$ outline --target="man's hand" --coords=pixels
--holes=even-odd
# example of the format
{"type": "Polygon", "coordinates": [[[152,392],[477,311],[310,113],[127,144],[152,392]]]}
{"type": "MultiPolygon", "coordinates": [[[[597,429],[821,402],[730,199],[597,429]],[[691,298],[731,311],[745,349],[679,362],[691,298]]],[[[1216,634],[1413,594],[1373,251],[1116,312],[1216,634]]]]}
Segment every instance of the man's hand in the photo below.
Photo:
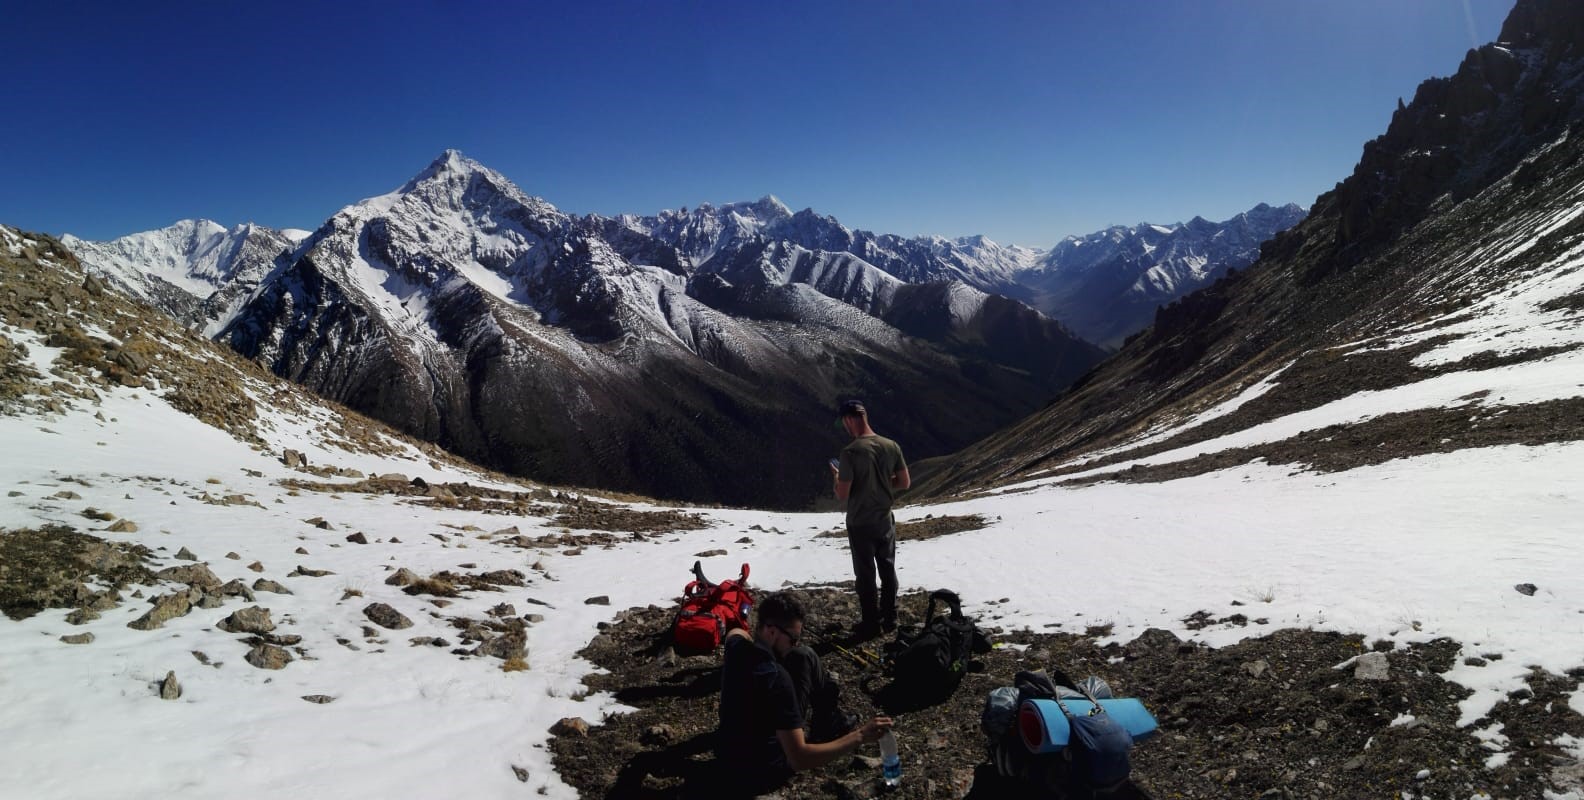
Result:
{"type": "Polygon", "coordinates": [[[871,743],[877,741],[884,733],[892,728],[894,722],[890,717],[878,716],[868,721],[859,731],[860,739],[863,743],[871,743]]]}

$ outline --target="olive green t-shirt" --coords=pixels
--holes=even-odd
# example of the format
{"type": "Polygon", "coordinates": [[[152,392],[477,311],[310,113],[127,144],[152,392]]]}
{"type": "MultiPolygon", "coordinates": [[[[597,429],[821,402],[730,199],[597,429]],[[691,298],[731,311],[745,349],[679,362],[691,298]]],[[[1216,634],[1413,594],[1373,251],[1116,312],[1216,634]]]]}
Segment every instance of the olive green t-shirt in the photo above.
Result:
{"type": "Polygon", "coordinates": [[[878,435],[857,437],[840,452],[838,480],[852,481],[847,503],[846,520],[849,536],[874,537],[884,535],[892,524],[891,511],[896,490],[891,485],[891,477],[907,467],[900,447],[896,442],[878,435]]]}

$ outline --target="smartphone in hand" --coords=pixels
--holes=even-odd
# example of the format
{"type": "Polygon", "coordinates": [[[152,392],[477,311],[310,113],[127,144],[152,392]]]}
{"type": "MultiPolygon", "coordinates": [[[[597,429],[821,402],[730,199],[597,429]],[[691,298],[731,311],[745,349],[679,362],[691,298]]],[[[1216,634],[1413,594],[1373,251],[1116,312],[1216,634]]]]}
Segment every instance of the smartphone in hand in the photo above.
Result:
{"type": "Polygon", "coordinates": [[[840,463],[838,458],[833,458],[828,461],[831,468],[834,470],[840,471],[839,470],[840,463]]]}

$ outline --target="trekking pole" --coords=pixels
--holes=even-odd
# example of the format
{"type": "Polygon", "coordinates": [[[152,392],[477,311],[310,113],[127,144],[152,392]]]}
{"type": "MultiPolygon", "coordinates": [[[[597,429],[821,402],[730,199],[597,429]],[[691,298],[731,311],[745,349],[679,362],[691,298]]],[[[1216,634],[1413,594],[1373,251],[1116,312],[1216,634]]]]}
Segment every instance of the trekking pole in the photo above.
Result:
{"type": "Polygon", "coordinates": [[[829,645],[839,653],[852,661],[864,669],[881,669],[882,665],[878,657],[861,650],[854,651],[815,632],[814,637],[821,642],[829,645]]]}

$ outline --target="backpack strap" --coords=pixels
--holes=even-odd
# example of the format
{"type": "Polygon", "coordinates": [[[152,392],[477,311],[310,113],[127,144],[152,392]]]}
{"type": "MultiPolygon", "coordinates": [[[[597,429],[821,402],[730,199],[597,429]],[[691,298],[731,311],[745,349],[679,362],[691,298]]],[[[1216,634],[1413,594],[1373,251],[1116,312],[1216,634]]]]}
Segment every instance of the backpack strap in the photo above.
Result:
{"type": "Polygon", "coordinates": [[[930,593],[924,627],[928,627],[935,617],[937,599],[947,605],[950,612],[950,619],[960,621],[964,619],[961,609],[961,602],[959,596],[953,591],[946,589],[938,589],[930,593]]]}
{"type": "MultiPolygon", "coordinates": [[[[1106,713],[1099,701],[1083,686],[1081,682],[1072,680],[1067,674],[1058,668],[1050,667],[1053,683],[1071,688],[1076,691],[1092,704],[1092,709],[1089,713],[1090,716],[1106,713]]],[[[1064,713],[1069,717],[1075,716],[1061,702],[1060,693],[1055,693],[1053,698],[1064,713]]]]}

